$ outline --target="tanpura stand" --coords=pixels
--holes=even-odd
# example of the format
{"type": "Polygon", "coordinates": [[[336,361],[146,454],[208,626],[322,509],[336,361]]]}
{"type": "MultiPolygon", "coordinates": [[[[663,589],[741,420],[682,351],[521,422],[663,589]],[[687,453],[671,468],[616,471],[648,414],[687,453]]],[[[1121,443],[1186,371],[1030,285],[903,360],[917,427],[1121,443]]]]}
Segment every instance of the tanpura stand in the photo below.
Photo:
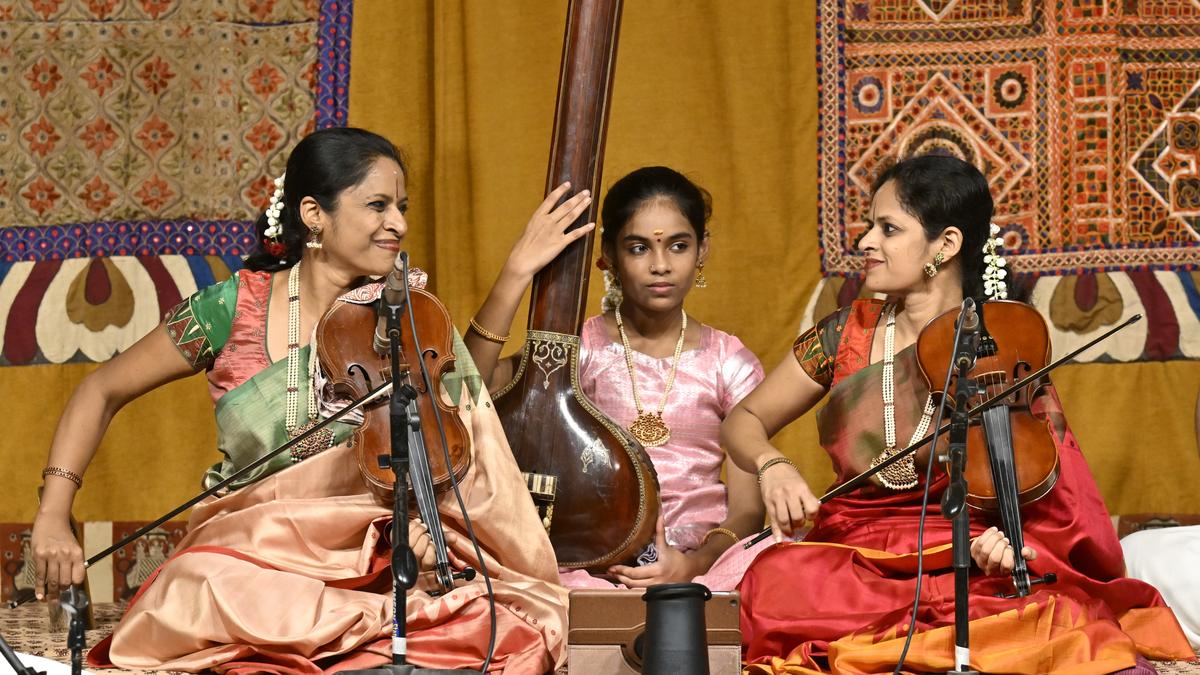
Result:
{"type": "MultiPolygon", "coordinates": [[[[631,435],[598,410],[580,389],[578,366],[581,328],[585,312],[594,231],[568,246],[533,279],[527,339],[513,380],[494,394],[496,409],[517,462],[525,478],[561,567],[604,573],[612,564],[631,564],[652,540],[659,509],[658,481],[649,457],[631,435]]],[[[547,194],[564,181],[570,181],[573,189],[599,193],[607,114],[610,103],[622,0],[572,0],[569,5],[546,189],[547,194]]],[[[596,219],[598,199],[568,229],[575,229],[596,219]]]]}

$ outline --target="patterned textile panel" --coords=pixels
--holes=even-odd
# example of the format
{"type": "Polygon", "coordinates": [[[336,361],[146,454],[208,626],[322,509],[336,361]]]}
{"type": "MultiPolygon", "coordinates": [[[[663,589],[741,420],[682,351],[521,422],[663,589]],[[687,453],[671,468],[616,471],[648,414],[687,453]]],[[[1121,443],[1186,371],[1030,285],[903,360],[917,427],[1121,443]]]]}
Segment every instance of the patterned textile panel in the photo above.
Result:
{"type": "Polygon", "coordinates": [[[106,360],[148,331],[177,300],[237,269],[254,244],[253,218],[266,207],[290,146],[312,129],[346,123],[352,2],[328,0],[227,1],[213,0],[19,0],[0,4],[0,366],[106,360]]]}
{"type": "MultiPolygon", "coordinates": [[[[121,548],[88,570],[92,602],[121,602],[129,600],[160,564],[173,554],[176,545],[186,533],[186,521],[170,521],[154,529],[138,540],[121,548]]],[[[0,523],[0,602],[6,603],[13,600],[23,601],[32,598],[35,572],[29,548],[32,523],[0,523]]],[[[89,522],[84,525],[85,555],[90,556],[97,554],[148,523],[142,522],[89,522]]]]}
{"type": "MultiPolygon", "coordinates": [[[[862,231],[873,177],[898,158],[929,152],[952,153],[977,165],[990,182],[1010,266],[1018,273],[1015,297],[1032,301],[1048,318],[1060,353],[1138,312],[1148,319],[1113,342],[1089,351],[1082,360],[1126,361],[1200,358],[1200,180],[1200,4],[1175,0],[848,0],[819,4],[820,236],[825,281],[859,274],[854,245],[862,231]]],[[[810,303],[809,323],[833,296],[849,302],[859,285],[838,282],[835,288],[821,287],[810,303]]]]}

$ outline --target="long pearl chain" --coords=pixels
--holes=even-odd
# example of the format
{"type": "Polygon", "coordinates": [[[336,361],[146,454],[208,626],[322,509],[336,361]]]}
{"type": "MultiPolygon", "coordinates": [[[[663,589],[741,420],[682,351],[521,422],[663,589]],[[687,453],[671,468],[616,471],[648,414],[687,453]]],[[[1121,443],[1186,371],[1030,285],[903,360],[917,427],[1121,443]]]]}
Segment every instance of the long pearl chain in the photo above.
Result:
{"type": "MultiPolygon", "coordinates": [[[[317,363],[315,344],[309,355],[309,392],[308,421],[302,426],[298,426],[300,363],[299,351],[300,313],[299,273],[300,263],[298,262],[290,269],[288,277],[288,341],[286,385],[287,389],[285,416],[285,428],[290,438],[294,438],[317,424],[318,414],[318,402],[314,376],[317,363]]],[[[336,438],[330,429],[323,429],[291,449],[292,462],[298,462],[333,446],[336,438]]]]}
{"type": "MultiPolygon", "coordinates": [[[[887,310],[884,343],[882,391],[884,414],[885,450],[871,461],[871,467],[876,466],[897,453],[896,441],[894,391],[894,365],[895,305],[888,305],[887,310]]],[[[892,464],[878,473],[880,481],[884,486],[894,490],[909,489],[917,485],[918,479],[915,470],[915,456],[911,453],[905,457],[892,464]]],[[[928,429],[935,409],[931,393],[927,398],[922,417],[909,443],[910,446],[924,437],[928,429]]]]}

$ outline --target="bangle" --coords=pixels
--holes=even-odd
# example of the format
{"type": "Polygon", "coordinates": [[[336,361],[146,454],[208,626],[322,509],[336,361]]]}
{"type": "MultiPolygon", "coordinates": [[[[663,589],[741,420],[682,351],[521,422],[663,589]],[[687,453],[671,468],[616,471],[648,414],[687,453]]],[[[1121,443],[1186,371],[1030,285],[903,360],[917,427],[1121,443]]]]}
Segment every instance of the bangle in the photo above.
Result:
{"type": "Polygon", "coordinates": [[[469,327],[484,339],[494,343],[504,345],[511,337],[507,335],[502,336],[491,332],[484,328],[472,317],[469,322],[469,327]]]}
{"type": "Polygon", "coordinates": [[[82,476],[72,471],[57,467],[49,466],[44,469],[42,473],[43,480],[50,475],[61,477],[70,480],[76,484],[78,489],[82,487],[82,476]]]}
{"type": "Polygon", "coordinates": [[[701,546],[706,545],[712,536],[718,534],[722,534],[728,536],[734,544],[741,540],[740,538],[735,532],[730,529],[722,527],[716,527],[707,531],[702,540],[701,546]]]}
{"type": "Polygon", "coordinates": [[[760,486],[762,483],[764,472],[771,467],[778,464],[786,463],[798,472],[799,470],[789,458],[782,456],[778,456],[766,461],[757,471],[757,481],[760,486]]]}

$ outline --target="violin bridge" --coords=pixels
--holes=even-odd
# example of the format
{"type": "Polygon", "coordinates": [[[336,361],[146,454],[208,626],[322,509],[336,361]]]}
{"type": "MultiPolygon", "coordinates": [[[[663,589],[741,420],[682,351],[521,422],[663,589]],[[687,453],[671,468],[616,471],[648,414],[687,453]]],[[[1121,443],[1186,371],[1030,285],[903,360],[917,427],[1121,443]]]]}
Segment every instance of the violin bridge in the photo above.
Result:
{"type": "Polygon", "coordinates": [[[551,528],[557,484],[557,477],[549,475],[527,472],[522,472],[523,476],[544,528],[548,532],[551,528]]]}

